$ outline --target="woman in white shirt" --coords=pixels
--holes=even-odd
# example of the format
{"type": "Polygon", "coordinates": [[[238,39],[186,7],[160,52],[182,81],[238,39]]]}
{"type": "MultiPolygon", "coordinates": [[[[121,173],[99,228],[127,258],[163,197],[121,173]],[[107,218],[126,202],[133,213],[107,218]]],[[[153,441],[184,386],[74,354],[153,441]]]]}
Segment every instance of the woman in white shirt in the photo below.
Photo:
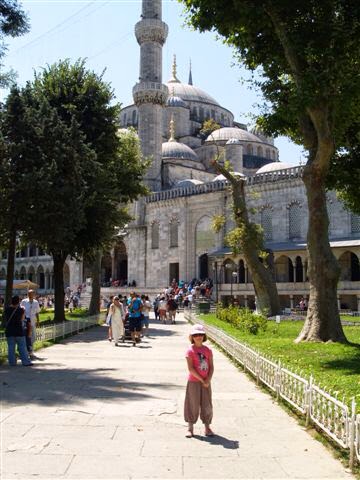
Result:
{"type": "Polygon", "coordinates": [[[118,296],[113,297],[113,303],[111,304],[109,312],[111,316],[111,322],[112,334],[115,342],[115,346],[117,346],[120,339],[124,342],[124,324],[123,319],[125,318],[125,314],[123,305],[120,301],[118,296]]]}

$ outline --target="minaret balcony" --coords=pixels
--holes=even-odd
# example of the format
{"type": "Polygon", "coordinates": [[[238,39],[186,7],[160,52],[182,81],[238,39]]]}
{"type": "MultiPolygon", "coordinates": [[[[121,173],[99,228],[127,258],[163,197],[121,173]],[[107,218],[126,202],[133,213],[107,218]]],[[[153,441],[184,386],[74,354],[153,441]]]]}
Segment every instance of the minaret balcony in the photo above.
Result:
{"type": "Polygon", "coordinates": [[[155,82],[141,82],[136,84],[133,88],[133,96],[135,104],[138,106],[142,104],[148,103],[164,105],[165,104],[169,94],[167,86],[163,84],[155,82]]]}
{"type": "Polygon", "coordinates": [[[149,42],[155,42],[161,44],[161,46],[164,44],[168,34],[168,27],[166,23],[158,19],[152,18],[144,18],[135,25],[135,35],[138,42],[140,46],[144,43],[149,42]]]}

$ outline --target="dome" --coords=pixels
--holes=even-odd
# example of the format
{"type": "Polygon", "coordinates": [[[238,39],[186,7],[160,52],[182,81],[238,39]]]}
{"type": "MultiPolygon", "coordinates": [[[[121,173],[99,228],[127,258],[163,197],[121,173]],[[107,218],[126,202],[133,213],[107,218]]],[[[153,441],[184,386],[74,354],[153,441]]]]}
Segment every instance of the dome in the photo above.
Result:
{"type": "Polygon", "coordinates": [[[187,187],[199,185],[205,183],[201,181],[196,179],[185,179],[180,181],[178,181],[176,186],[179,187],[187,187]]]}
{"type": "Polygon", "coordinates": [[[188,84],[184,84],[179,81],[175,82],[170,81],[167,84],[169,91],[172,92],[175,97],[179,97],[183,101],[194,102],[192,101],[206,103],[215,105],[220,106],[218,102],[213,98],[205,92],[199,88],[188,84]]]}
{"type": "Polygon", "coordinates": [[[184,144],[174,141],[169,141],[162,144],[162,158],[176,158],[190,160],[194,161],[198,161],[198,157],[196,153],[188,146],[184,144]]]}
{"type": "MultiPolygon", "coordinates": [[[[213,182],[218,181],[222,181],[227,180],[224,175],[221,174],[217,176],[212,180],[213,182]]],[[[243,173],[239,172],[232,172],[232,174],[236,176],[243,177],[245,178],[245,175],[243,173]]]]}
{"type": "Polygon", "coordinates": [[[261,129],[258,125],[256,125],[250,129],[250,132],[257,136],[262,140],[267,143],[274,145],[274,140],[271,136],[267,136],[261,129]]]}
{"type": "Polygon", "coordinates": [[[166,106],[171,107],[180,107],[187,108],[187,106],[183,99],[177,96],[171,96],[167,98],[166,106]]]}
{"type": "Polygon", "coordinates": [[[207,138],[205,141],[208,142],[220,141],[237,140],[244,142],[257,142],[262,141],[258,137],[247,131],[239,128],[233,127],[225,127],[213,131],[207,138]]]}
{"type": "Polygon", "coordinates": [[[261,167],[256,173],[257,174],[269,173],[285,169],[291,168],[291,166],[285,163],[281,162],[271,162],[261,167]]]}
{"type": "Polygon", "coordinates": [[[226,143],[226,145],[241,145],[241,141],[238,139],[234,138],[230,138],[226,143]]]}

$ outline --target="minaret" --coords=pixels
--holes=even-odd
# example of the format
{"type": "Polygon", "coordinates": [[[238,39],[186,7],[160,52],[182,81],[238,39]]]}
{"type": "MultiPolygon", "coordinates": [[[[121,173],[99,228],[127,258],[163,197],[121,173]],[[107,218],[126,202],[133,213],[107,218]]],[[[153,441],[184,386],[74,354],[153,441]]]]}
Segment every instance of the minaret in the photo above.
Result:
{"type": "Polygon", "coordinates": [[[168,87],[162,83],[162,48],[168,35],[168,27],[162,20],[162,0],[142,0],[142,12],[141,19],[135,26],[135,34],[140,47],[140,73],[139,82],[134,86],[133,91],[134,102],[138,108],[138,131],[143,155],[151,160],[151,164],[145,176],[145,182],[152,191],[161,190],[162,183],[161,178],[163,108],[168,96],[168,87]]]}

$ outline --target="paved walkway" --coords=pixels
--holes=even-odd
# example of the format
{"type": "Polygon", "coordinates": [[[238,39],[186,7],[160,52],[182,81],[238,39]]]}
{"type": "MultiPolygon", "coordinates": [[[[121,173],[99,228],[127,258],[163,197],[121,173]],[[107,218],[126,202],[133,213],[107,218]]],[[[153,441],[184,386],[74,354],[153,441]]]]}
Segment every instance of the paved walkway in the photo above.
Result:
{"type": "Polygon", "coordinates": [[[64,342],[38,352],[40,359],[33,368],[0,368],[2,397],[1,414],[2,479],[89,479],[126,478],[283,479],[335,479],[352,478],[322,445],[316,441],[275,403],[271,397],[261,391],[223,355],[215,349],[215,373],[213,383],[214,411],[214,430],[219,434],[212,439],[204,438],[201,424],[196,426],[196,438],[185,439],[185,426],[182,415],[186,376],[184,355],[189,327],[181,317],[176,325],[152,325],[151,337],[135,348],[129,345],[116,348],[106,340],[106,329],[100,327],[71,338],[64,342]]]}

